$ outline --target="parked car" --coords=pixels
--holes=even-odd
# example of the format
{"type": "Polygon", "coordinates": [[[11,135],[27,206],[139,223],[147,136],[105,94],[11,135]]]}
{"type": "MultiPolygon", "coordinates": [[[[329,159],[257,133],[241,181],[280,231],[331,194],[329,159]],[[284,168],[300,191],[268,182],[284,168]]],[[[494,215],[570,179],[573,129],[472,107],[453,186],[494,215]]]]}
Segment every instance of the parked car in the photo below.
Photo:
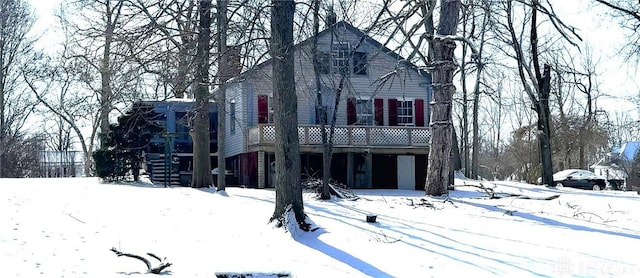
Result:
{"type": "Polygon", "coordinates": [[[605,189],[606,185],[606,179],[603,177],[597,175],[592,172],[587,170],[577,169],[568,169],[555,173],[553,176],[554,183],[557,188],[564,187],[568,187],[584,189],[591,190],[600,190],[605,189]]]}

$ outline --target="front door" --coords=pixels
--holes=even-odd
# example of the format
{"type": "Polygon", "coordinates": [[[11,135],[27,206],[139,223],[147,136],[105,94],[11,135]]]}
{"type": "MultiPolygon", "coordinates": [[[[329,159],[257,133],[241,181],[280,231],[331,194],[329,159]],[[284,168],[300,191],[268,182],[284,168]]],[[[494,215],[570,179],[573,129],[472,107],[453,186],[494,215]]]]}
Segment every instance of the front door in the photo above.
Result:
{"type": "Polygon", "coordinates": [[[415,190],[415,156],[399,155],[397,158],[397,175],[398,189],[402,189],[415,190]]]}

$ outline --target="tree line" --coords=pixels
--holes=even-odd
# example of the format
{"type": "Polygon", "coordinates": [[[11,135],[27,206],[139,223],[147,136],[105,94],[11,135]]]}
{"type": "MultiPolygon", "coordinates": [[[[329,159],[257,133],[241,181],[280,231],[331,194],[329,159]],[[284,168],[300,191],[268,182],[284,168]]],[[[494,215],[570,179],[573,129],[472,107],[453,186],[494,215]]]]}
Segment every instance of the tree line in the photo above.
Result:
{"type": "MultiPolygon", "coordinates": [[[[85,158],[85,175],[92,175],[95,168],[91,153],[107,144],[99,134],[107,134],[114,119],[135,101],[141,99],[195,98],[198,111],[194,119],[194,187],[212,185],[208,158],[208,100],[215,97],[221,117],[225,117],[225,84],[230,79],[229,56],[239,51],[240,65],[245,71],[272,57],[285,57],[274,65],[274,91],[286,93],[274,95],[277,118],[282,122],[276,133],[279,138],[290,136],[295,124],[290,87],[293,81],[289,57],[293,45],[316,34],[330,12],[340,19],[348,21],[416,65],[430,71],[433,77],[432,134],[426,192],[434,196],[446,193],[452,169],[463,171],[467,176],[534,181],[539,176],[548,184],[553,171],[564,168],[586,168],[614,146],[638,137],[637,120],[624,115],[611,115],[598,101],[612,92],[602,92],[601,54],[595,52],[576,29],[565,21],[547,0],[380,1],[322,0],[283,1],[239,0],[235,1],[63,0],[55,11],[56,21],[52,26],[59,41],[43,50],[36,47],[38,40],[31,32],[36,19],[33,7],[25,0],[5,0],[0,5],[0,177],[37,176],[28,142],[36,142],[37,148],[62,151],[80,148],[85,158]]],[[[603,18],[614,17],[627,28],[628,42],[621,47],[628,58],[637,58],[640,4],[619,0],[592,0],[589,5],[604,9],[603,18]]],[[[295,146],[282,145],[276,155],[287,163],[276,163],[277,172],[282,175],[297,164],[295,146]]],[[[299,184],[299,178],[279,176],[277,187],[299,184]]],[[[322,136],[327,145],[325,156],[330,158],[330,132],[322,136]]],[[[216,183],[224,190],[224,174],[216,183]]],[[[301,201],[295,196],[294,205],[301,208],[301,201]]],[[[281,142],[298,142],[289,138],[281,142]]],[[[340,82],[332,89],[340,90],[340,82]]]]}

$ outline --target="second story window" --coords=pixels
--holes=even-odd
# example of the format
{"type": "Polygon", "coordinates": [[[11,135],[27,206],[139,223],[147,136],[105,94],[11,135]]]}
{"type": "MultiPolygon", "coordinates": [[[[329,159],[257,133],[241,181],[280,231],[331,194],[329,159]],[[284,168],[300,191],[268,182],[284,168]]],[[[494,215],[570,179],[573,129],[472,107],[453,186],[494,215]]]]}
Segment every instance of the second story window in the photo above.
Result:
{"type": "Polygon", "coordinates": [[[397,103],[397,121],[398,125],[414,125],[414,108],[413,101],[411,100],[398,100],[397,103]]]}
{"type": "Polygon", "coordinates": [[[333,58],[332,61],[333,73],[338,74],[348,74],[350,71],[350,61],[349,57],[350,51],[349,43],[333,43],[332,48],[332,54],[333,58]]]}
{"type": "Polygon", "coordinates": [[[366,75],[367,73],[367,63],[368,65],[367,58],[367,53],[358,51],[354,53],[353,58],[353,74],[358,75],[366,75]]]}
{"type": "Polygon", "coordinates": [[[322,52],[317,53],[316,62],[317,67],[320,74],[357,75],[368,75],[368,64],[367,53],[363,51],[358,51],[352,52],[350,44],[345,42],[337,42],[332,44],[331,51],[330,53],[322,52]]]}
{"type": "Polygon", "coordinates": [[[273,96],[263,95],[258,95],[258,122],[259,124],[264,123],[274,123],[273,96]]]}
{"type": "Polygon", "coordinates": [[[356,125],[373,125],[373,120],[374,118],[372,101],[369,99],[357,99],[356,102],[356,125]]]}

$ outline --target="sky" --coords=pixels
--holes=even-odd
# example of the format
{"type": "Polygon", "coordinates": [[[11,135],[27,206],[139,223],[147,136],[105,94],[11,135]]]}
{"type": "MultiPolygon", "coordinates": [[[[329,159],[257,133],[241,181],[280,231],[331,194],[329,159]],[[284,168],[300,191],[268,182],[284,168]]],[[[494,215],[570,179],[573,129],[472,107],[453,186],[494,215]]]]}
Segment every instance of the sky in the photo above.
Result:
{"type": "MultiPolygon", "coordinates": [[[[600,56],[604,64],[603,72],[613,71],[615,77],[612,82],[607,81],[605,87],[613,91],[612,94],[625,93],[631,92],[635,93],[639,90],[640,86],[633,78],[627,78],[627,75],[636,76],[636,64],[625,66],[625,59],[616,56],[618,53],[620,43],[624,40],[621,29],[615,21],[608,19],[603,19],[597,16],[605,11],[602,7],[593,4],[587,0],[564,0],[564,1],[553,1],[554,8],[566,23],[577,28],[580,35],[584,38],[586,42],[593,45],[595,49],[601,51],[600,56]],[[632,84],[622,84],[619,80],[623,78],[632,84]]],[[[28,0],[36,10],[40,18],[37,24],[37,29],[45,29],[51,25],[51,22],[55,20],[52,14],[53,10],[58,6],[61,0],[28,0]]]]}
{"type": "Polygon", "coordinates": [[[214,277],[213,273],[263,273],[262,278],[268,273],[288,273],[294,277],[605,277],[639,277],[640,264],[635,256],[629,255],[640,248],[640,196],[635,192],[593,191],[565,188],[560,190],[514,182],[456,179],[456,190],[450,192],[449,199],[426,197],[423,191],[403,190],[357,190],[358,199],[321,201],[312,193],[304,194],[305,212],[313,224],[313,233],[277,228],[267,222],[273,213],[275,192],[269,189],[227,188],[226,194],[207,189],[153,187],[149,183],[103,184],[96,178],[54,178],[50,179],[0,179],[0,225],[3,231],[0,235],[0,277],[148,277],[146,265],[136,259],[116,256],[110,249],[146,257],[155,265],[160,263],[144,254],[153,253],[173,264],[163,272],[169,277],[214,277]],[[491,198],[479,187],[492,188],[499,198],[491,198]],[[377,215],[375,224],[366,222],[366,215],[377,215]]]}
{"type": "MultiPolygon", "coordinates": [[[[640,90],[640,83],[637,79],[637,64],[626,60],[619,52],[621,45],[625,39],[622,30],[616,21],[609,18],[603,18],[599,15],[604,14],[606,10],[600,6],[594,4],[589,0],[564,0],[562,1],[553,1],[554,9],[565,23],[577,28],[578,33],[584,40],[581,44],[582,50],[588,45],[593,48],[597,58],[601,60],[599,69],[601,90],[610,96],[600,100],[599,105],[609,111],[618,111],[637,115],[635,106],[626,100],[637,95],[640,90]]],[[[46,47],[56,40],[56,35],[51,35],[52,31],[50,27],[55,20],[52,15],[53,9],[59,5],[60,0],[28,0],[36,10],[40,18],[35,28],[41,32],[48,32],[42,47],[46,47]]]]}
{"type": "Polygon", "coordinates": [[[638,71],[636,62],[626,60],[624,53],[620,53],[621,47],[625,42],[625,32],[616,20],[611,18],[601,18],[608,11],[600,5],[593,4],[594,1],[584,0],[569,0],[567,1],[553,1],[554,7],[561,18],[568,24],[577,28],[579,34],[583,39],[582,50],[588,46],[593,48],[595,55],[600,61],[600,67],[597,72],[601,75],[601,89],[608,94],[616,97],[603,102],[606,107],[613,110],[617,109],[624,112],[635,108],[631,103],[621,102],[621,98],[636,97],[640,91],[640,80],[637,80],[638,71]]]}

